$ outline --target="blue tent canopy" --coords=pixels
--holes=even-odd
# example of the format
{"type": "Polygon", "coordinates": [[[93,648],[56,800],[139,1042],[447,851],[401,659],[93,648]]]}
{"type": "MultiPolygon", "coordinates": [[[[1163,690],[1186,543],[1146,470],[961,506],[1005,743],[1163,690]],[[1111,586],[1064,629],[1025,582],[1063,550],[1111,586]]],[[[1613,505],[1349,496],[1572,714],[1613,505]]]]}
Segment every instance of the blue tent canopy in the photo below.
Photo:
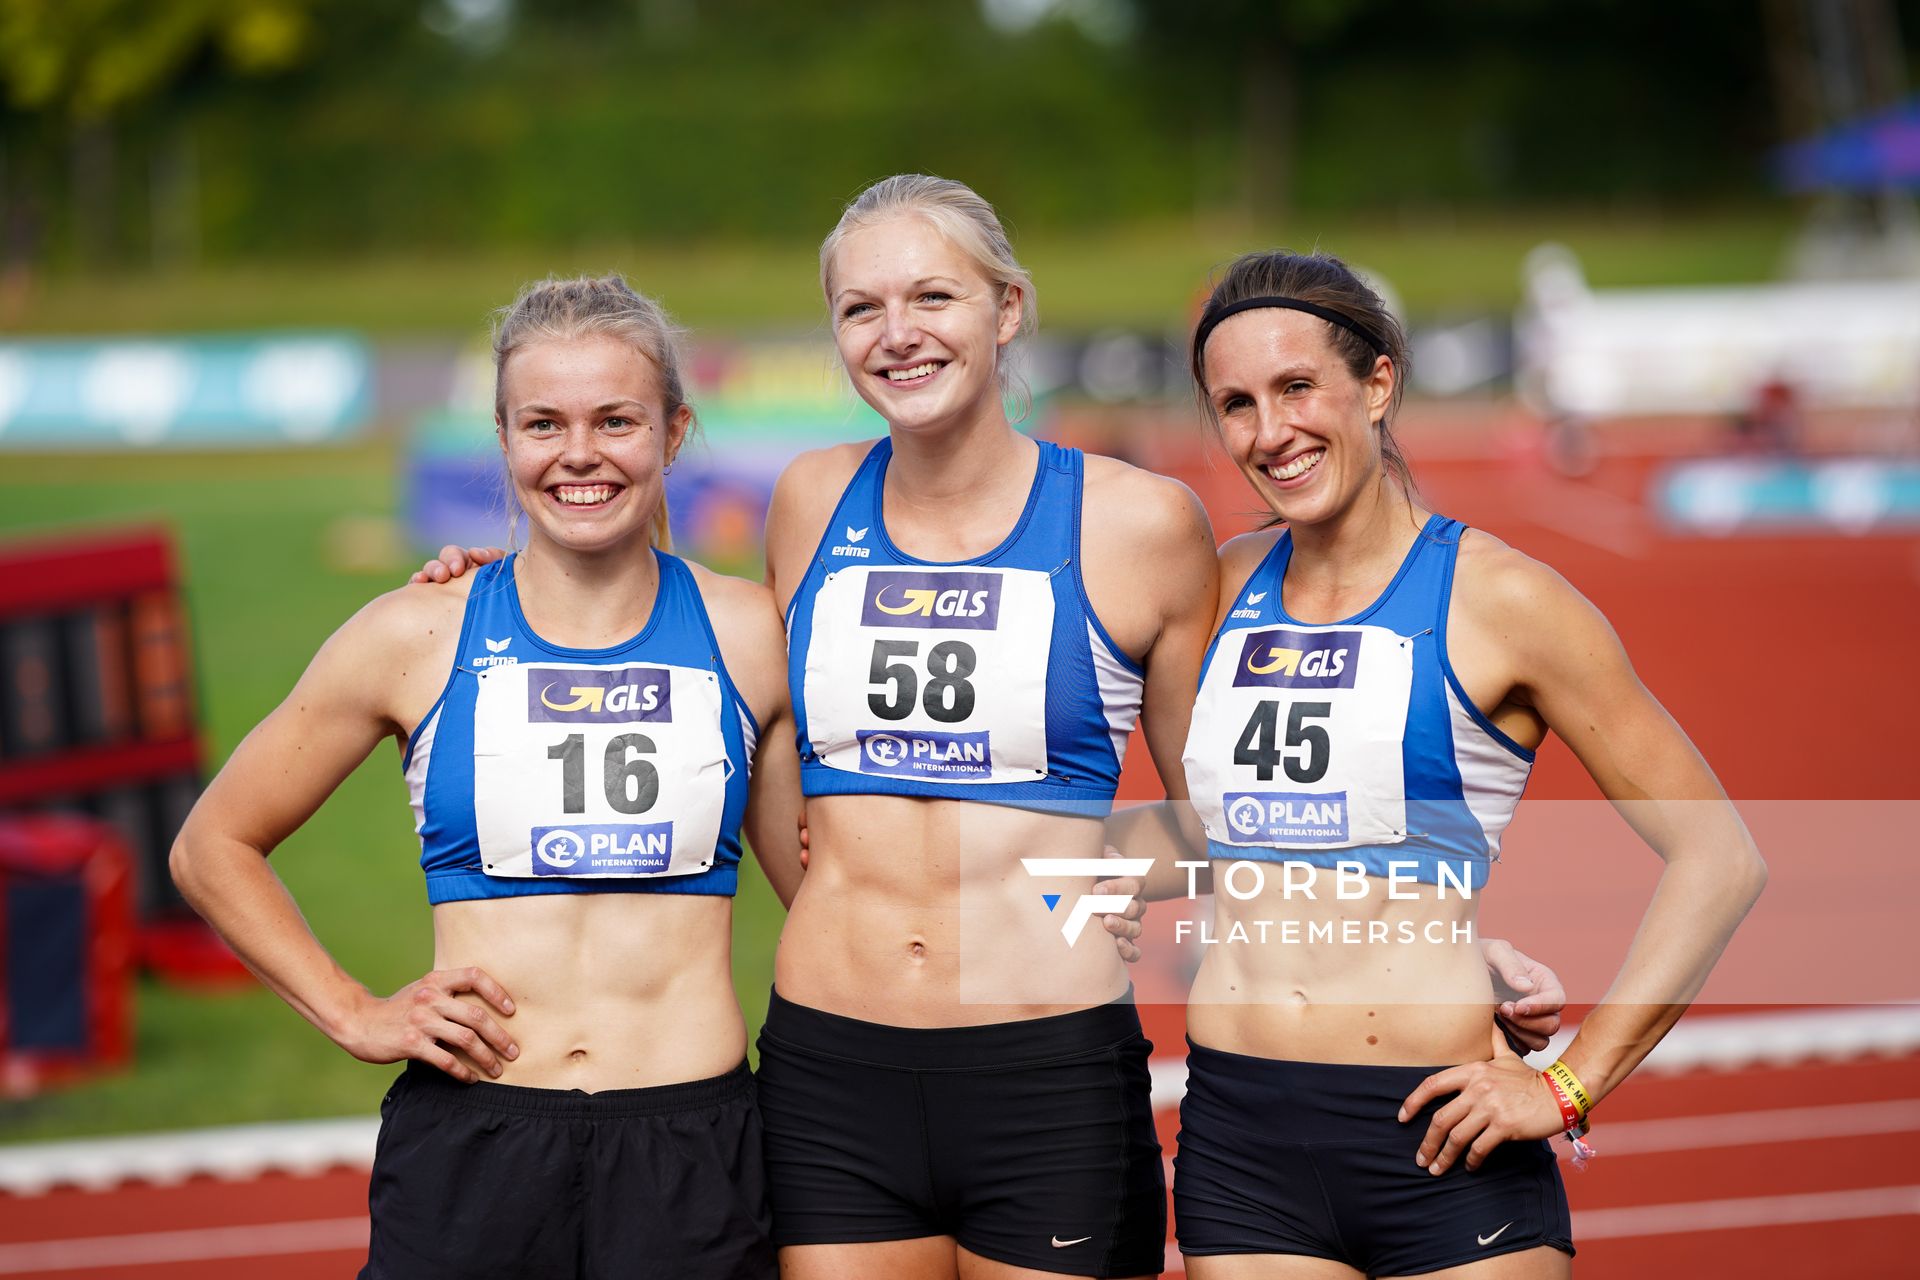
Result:
{"type": "Polygon", "coordinates": [[[1820,190],[1872,191],[1892,187],[1920,189],[1920,96],[1885,111],[1779,149],[1775,156],[1775,173],[1783,186],[1793,192],[1820,190]]]}

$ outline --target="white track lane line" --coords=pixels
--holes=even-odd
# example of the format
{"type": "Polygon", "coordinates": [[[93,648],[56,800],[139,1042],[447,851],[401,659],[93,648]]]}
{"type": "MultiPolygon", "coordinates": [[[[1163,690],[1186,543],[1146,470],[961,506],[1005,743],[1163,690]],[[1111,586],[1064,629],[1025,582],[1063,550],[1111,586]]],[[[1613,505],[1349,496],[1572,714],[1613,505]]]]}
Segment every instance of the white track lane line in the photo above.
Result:
{"type": "Polygon", "coordinates": [[[366,1250],[369,1238],[368,1218],[358,1217],[16,1243],[0,1245],[0,1276],[282,1255],[366,1250]]]}
{"type": "Polygon", "coordinates": [[[196,1130],[88,1138],[0,1147],[0,1191],[29,1196],[66,1185],[88,1190],[108,1190],[133,1179],[168,1186],[201,1174],[228,1180],[249,1180],[271,1170],[309,1177],[336,1168],[369,1168],[374,1154],[379,1120],[369,1116],[270,1124],[226,1126],[196,1130]]]}
{"type": "Polygon", "coordinates": [[[1885,1102],[1838,1104],[1607,1123],[1597,1110],[1593,1138],[1608,1155],[1626,1155],[1903,1133],[1920,1131],[1920,1099],[1885,1102]]]}
{"type": "Polygon", "coordinates": [[[1573,1238],[1577,1246],[1593,1240],[1855,1220],[1920,1214],[1920,1185],[1845,1191],[1582,1210],[1572,1213],[1573,1238]]]}

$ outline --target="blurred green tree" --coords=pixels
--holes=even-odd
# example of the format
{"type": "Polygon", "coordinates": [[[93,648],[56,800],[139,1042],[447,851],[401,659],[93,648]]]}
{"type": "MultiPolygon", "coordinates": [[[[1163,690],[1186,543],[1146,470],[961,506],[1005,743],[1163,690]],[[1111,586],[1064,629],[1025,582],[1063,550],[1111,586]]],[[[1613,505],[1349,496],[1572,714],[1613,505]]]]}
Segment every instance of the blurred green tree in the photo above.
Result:
{"type": "MultiPolygon", "coordinates": [[[[1382,210],[1443,219],[1452,208],[1752,200],[1766,195],[1764,157],[1779,128],[1768,90],[1766,29],[1742,0],[1207,0],[915,0],[245,0],[4,0],[0,6],[0,200],[8,259],[90,264],[149,245],[153,259],[237,259],[359,253],[616,246],[637,239],[816,238],[859,187],[891,172],[921,168],[972,182],[1024,226],[1059,229],[1237,213],[1264,235],[1290,228],[1287,211],[1382,210]]],[[[1901,29],[1909,59],[1920,21],[1901,29]]]]}
{"type": "Polygon", "coordinates": [[[1197,5],[1184,0],[1129,0],[1140,19],[1140,36],[1190,76],[1211,80],[1225,62],[1237,93],[1240,191],[1244,214],[1256,225],[1276,225],[1288,210],[1295,154],[1302,58],[1331,51],[1339,37],[1356,29],[1364,19],[1383,17],[1384,0],[1213,0],[1197,5]]]}
{"type": "Polygon", "coordinates": [[[121,248],[116,131],[137,119],[134,131],[151,155],[153,249],[164,257],[191,228],[191,214],[182,219],[178,205],[192,200],[192,153],[169,106],[187,79],[205,74],[269,75],[296,65],[313,47],[315,0],[11,0],[0,8],[0,86],[4,86],[7,130],[0,144],[0,210],[6,229],[3,246],[8,267],[18,269],[40,257],[40,230],[47,222],[46,200],[64,151],[69,177],[70,252],[83,259],[111,259],[121,248]]]}

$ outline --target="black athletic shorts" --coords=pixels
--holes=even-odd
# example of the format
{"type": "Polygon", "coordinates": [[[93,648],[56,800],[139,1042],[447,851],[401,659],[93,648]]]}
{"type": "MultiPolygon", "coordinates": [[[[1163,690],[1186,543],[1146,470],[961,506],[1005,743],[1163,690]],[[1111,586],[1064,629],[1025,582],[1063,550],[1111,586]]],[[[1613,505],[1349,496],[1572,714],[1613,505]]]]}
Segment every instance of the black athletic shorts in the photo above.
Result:
{"type": "Polygon", "coordinates": [[[1131,999],[1059,1016],[993,1025],[926,1029],[878,1025],[795,1005],[775,993],[759,1041],[759,1082],[776,1245],[855,1243],[949,1235],[982,1258],[1050,1272],[1105,1278],[1159,1273],[1166,1249],[1166,1201],[1161,1156],[1151,1114],[1150,1049],[1131,999]]]}
{"type": "Polygon", "coordinates": [[[434,1068],[412,1061],[385,1098],[372,1176],[370,1256],[360,1280],[684,1280],[771,1280],[776,1274],[753,1078],[745,1063],[723,1076],[688,1083],[593,1093],[459,1082],[434,1068]]]}
{"type": "Polygon", "coordinates": [[[1545,1140],[1502,1143],[1475,1171],[1458,1164],[1436,1177],[1414,1163],[1433,1114],[1451,1098],[1437,1099],[1403,1125],[1397,1118],[1399,1106],[1421,1081],[1440,1068],[1305,1063],[1250,1057],[1191,1044],[1175,1169],[1175,1217],[1179,1246],[1185,1255],[1264,1254],[1304,1255],[1334,1259],[1370,1275],[1410,1276],[1547,1244],[1572,1256],[1570,1211],[1554,1156],[1545,1140]]]}

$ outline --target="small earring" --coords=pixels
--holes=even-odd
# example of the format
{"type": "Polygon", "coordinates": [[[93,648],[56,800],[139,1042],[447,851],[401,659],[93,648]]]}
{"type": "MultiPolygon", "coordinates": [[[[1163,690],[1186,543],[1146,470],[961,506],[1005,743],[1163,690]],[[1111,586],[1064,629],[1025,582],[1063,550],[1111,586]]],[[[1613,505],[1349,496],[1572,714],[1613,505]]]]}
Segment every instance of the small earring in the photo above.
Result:
{"type": "Polygon", "coordinates": [[[663,475],[671,474],[675,461],[669,460],[663,469],[663,475]]]}

